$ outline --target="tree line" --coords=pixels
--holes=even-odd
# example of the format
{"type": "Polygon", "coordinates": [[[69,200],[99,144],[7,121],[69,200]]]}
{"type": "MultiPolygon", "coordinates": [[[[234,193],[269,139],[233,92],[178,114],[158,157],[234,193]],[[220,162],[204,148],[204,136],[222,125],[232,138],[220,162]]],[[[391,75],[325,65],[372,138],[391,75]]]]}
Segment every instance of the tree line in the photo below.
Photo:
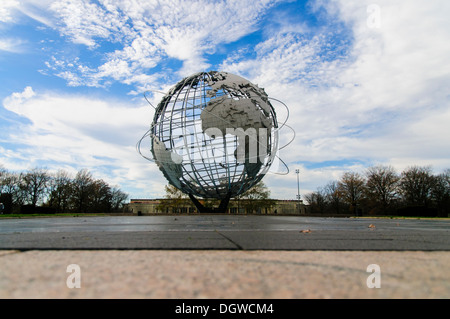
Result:
{"type": "Polygon", "coordinates": [[[338,181],[332,181],[313,192],[306,194],[305,198],[309,205],[310,212],[318,214],[346,214],[391,215],[414,216],[440,216],[447,217],[450,212],[450,169],[446,169],[442,174],[433,174],[431,167],[427,166],[413,166],[406,169],[399,174],[390,166],[380,166],[369,167],[364,173],[350,172],[344,173],[338,181]]]}
{"type": "Polygon", "coordinates": [[[5,205],[5,212],[10,213],[28,213],[39,212],[62,213],[98,213],[119,211],[129,196],[120,190],[119,186],[111,186],[103,180],[94,178],[91,172],[86,169],[79,170],[73,178],[66,170],[59,170],[55,173],[50,173],[47,169],[39,168],[35,168],[22,172],[12,172],[0,166],[0,192],[1,196],[0,201],[5,205]]]}

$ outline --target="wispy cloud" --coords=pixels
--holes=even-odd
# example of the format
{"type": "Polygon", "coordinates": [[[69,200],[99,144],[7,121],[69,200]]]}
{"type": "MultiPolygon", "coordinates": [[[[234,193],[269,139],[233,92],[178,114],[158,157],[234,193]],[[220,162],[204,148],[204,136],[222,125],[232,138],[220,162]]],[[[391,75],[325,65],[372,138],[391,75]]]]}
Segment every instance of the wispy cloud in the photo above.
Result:
{"type": "MultiPolygon", "coordinates": [[[[149,84],[149,80],[144,74],[155,72],[154,68],[164,59],[170,58],[182,61],[182,68],[176,72],[180,77],[206,69],[210,66],[205,56],[214,52],[219,44],[232,42],[255,30],[257,24],[267,9],[274,5],[275,1],[220,1],[197,1],[193,2],[167,1],[162,2],[148,1],[101,1],[97,4],[82,0],[63,0],[52,3],[50,9],[57,21],[56,29],[74,43],[84,45],[91,50],[100,48],[106,43],[116,44],[122,48],[104,52],[103,58],[104,62],[96,66],[88,65],[83,61],[65,61],[62,56],[55,61],[49,61],[53,68],[59,68],[57,75],[68,80],[71,85],[102,86],[110,79],[142,88],[149,84]],[[62,68],[71,62],[75,67],[69,70],[62,68]]],[[[154,76],[151,80],[157,80],[154,76]]]]}
{"type": "Polygon", "coordinates": [[[11,126],[8,130],[8,141],[16,146],[7,153],[3,153],[1,160],[6,167],[19,167],[25,169],[35,166],[42,166],[46,163],[59,163],[52,168],[67,168],[71,170],[87,168],[94,172],[100,177],[128,188],[142,187],[146,183],[159,183],[159,189],[164,183],[163,178],[158,179],[148,182],[151,173],[158,169],[137,155],[135,147],[137,140],[148,128],[148,124],[141,119],[151,118],[152,112],[148,105],[142,104],[135,106],[122,101],[98,99],[75,95],[68,95],[52,92],[43,93],[35,92],[31,87],[27,87],[21,92],[17,92],[3,100],[3,104],[6,109],[23,118],[22,124],[11,126]]]}
{"type": "Polygon", "coordinates": [[[4,22],[10,24],[19,23],[21,18],[22,18],[21,13],[22,14],[31,18],[46,26],[52,26],[52,21],[51,17],[46,17],[45,11],[54,0],[2,0],[0,3],[0,22],[4,22]]]}
{"type": "Polygon", "coordinates": [[[12,10],[19,6],[19,1],[15,0],[2,0],[2,2],[0,2],[0,22],[12,22],[13,20],[12,14],[12,10]]]}
{"type": "Polygon", "coordinates": [[[24,40],[17,38],[0,38],[0,51],[4,51],[14,53],[21,53],[25,51],[26,46],[27,42],[24,40]]]}
{"type": "MultiPolygon", "coordinates": [[[[447,89],[450,85],[450,65],[447,60],[450,53],[450,26],[445,21],[450,8],[446,1],[434,1],[428,4],[424,10],[420,1],[378,1],[381,25],[370,24],[369,2],[357,1],[315,2],[315,10],[324,10],[330,15],[327,20],[333,22],[315,31],[311,37],[299,28],[299,32],[283,29],[255,47],[256,57],[248,59],[244,56],[224,61],[221,68],[245,75],[266,89],[269,94],[286,102],[291,111],[290,123],[296,128],[297,137],[289,151],[281,154],[291,167],[302,166],[304,173],[304,187],[313,191],[318,182],[317,172],[323,175],[322,180],[326,182],[326,175],[331,180],[343,169],[363,168],[376,163],[387,163],[395,165],[399,170],[416,163],[433,165],[438,171],[448,167],[449,146],[450,126],[443,123],[449,121],[450,102],[447,89]],[[343,160],[362,163],[362,165],[333,167],[325,163],[343,160]],[[309,162],[324,163],[323,167],[312,170],[301,165],[309,162]]],[[[267,177],[275,183],[277,177],[267,177]]]]}

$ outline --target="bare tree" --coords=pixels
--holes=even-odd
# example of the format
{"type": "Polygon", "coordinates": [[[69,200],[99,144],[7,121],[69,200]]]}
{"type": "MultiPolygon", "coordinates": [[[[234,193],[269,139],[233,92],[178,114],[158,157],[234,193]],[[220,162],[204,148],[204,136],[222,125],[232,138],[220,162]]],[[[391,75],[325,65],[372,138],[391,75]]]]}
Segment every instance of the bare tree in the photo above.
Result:
{"type": "Polygon", "coordinates": [[[72,193],[72,179],[69,174],[69,173],[63,170],[58,170],[51,178],[49,185],[49,197],[48,202],[49,206],[55,208],[57,212],[65,213],[68,209],[72,193]]]}
{"type": "Polygon", "coordinates": [[[424,167],[415,166],[408,168],[401,173],[401,178],[399,186],[400,191],[403,197],[407,204],[412,205],[423,206],[427,207],[431,200],[431,194],[435,180],[433,176],[431,167],[428,166],[424,167]]]}
{"type": "Polygon", "coordinates": [[[345,172],[338,183],[338,190],[340,195],[343,199],[345,203],[349,204],[354,213],[356,213],[356,207],[360,204],[364,194],[365,185],[365,181],[363,177],[359,173],[351,172],[345,172]]]}
{"type": "Polygon", "coordinates": [[[125,193],[120,190],[119,187],[116,186],[111,188],[111,207],[113,211],[118,211],[122,206],[128,198],[128,194],[125,193]]]}
{"type": "Polygon", "coordinates": [[[92,193],[92,187],[94,180],[91,173],[87,169],[83,169],[78,171],[72,183],[72,194],[71,198],[73,205],[74,210],[80,213],[84,213],[88,211],[89,205],[90,197],[92,193]]]}
{"type": "Polygon", "coordinates": [[[325,192],[322,188],[318,188],[316,192],[308,193],[305,196],[306,201],[308,202],[310,211],[314,214],[314,213],[323,214],[325,211],[327,205],[325,192]]]}
{"type": "Polygon", "coordinates": [[[3,168],[0,173],[0,201],[4,204],[5,212],[9,213],[13,212],[14,208],[20,206],[24,200],[23,193],[20,187],[21,173],[10,172],[3,168]]]}
{"type": "Polygon", "coordinates": [[[438,175],[434,177],[435,181],[434,181],[431,194],[434,201],[439,212],[439,216],[447,217],[450,211],[450,169],[446,169],[443,173],[438,175]]]}
{"type": "Polygon", "coordinates": [[[367,196],[369,200],[375,208],[380,209],[385,213],[391,206],[393,202],[398,196],[398,183],[400,179],[394,169],[390,166],[375,166],[367,169],[366,174],[367,181],[366,184],[366,188],[367,196]]]}
{"type": "Polygon", "coordinates": [[[36,206],[37,203],[46,195],[47,191],[48,183],[50,179],[50,175],[48,174],[47,170],[39,168],[35,168],[23,174],[22,180],[21,187],[27,200],[32,206],[36,206]]]}
{"type": "Polygon", "coordinates": [[[94,212],[109,212],[111,209],[111,193],[110,186],[106,182],[101,179],[93,181],[91,185],[91,189],[92,189],[89,203],[90,209],[94,212]]]}
{"type": "Polygon", "coordinates": [[[343,200],[341,195],[339,191],[339,187],[338,182],[334,181],[331,181],[323,188],[324,194],[327,202],[332,210],[338,214],[342,212],[343,200]]]}
{"type": "Polygon", "coordinates": [[[7,172],[2,175],[1,180],[1,194],[8,194],[11,198],[13,205],[22,205],[24,202],[24,198],[22,190],[20,186],[21,182],[22,175],[21,173],[7,172]]]}
{"type": "Polygon", "coordinates": [[[0,190],[1,196],[0,201],[4,202],[7,201],[9,211],[13,209],[17,209],[22,205],[26,203],[35,206],[42,201],[46,206],[54,209],[58,212],[66,212],[71,211],[84,213],[89,211],[96,212],[107,212],[113,209],[117,210],[129,196],[124,193],[117,187],[112,188],[104,181],[100,179],[95,180],[90,172],[86,169],[80,170],[73,179],[65,170],[60,170],[53,174],[48,173],[45,169],[36,168],[24,173],[19,173],[9,172],[0,165],[0,190]]]}

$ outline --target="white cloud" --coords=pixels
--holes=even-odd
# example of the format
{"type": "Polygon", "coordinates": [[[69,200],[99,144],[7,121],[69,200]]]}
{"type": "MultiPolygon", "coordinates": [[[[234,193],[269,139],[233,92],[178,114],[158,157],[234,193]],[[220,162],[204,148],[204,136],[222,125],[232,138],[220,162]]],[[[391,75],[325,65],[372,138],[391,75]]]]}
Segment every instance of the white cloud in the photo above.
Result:
{"type": "Polygon", "coordinates": [[[20,13],[33,19],[47,26],[52,26],[51,18],[48,18],[44,12],[45,12],[50,5],[54,0],[2,0],[0,3],[0,22],[13,23],[19,23],[22,17],[20,13]]]}
{"type": "Polygon", "coordinates": [[[15,92],[13,93],[8,97],[4,100],[4,103],[8,105],[12,105],[17,106],[23,103],[27,100],[31,98],[36,94],[30,86],[28,86],[21,92],[15,92]]]}
{"type": "MultiPolygon", "coordinates": [[[[73,95],[65,95],[52,92],[44,93],[35,93],[31,87],[27,87],[23,92],[14,93],[2,102],[5,108],[27,120],[20,124],[9,128],[9,142],[17,146],[0,155],[0,159],[8,169],[12,163],[18,169],[18,163],[22,163],[22,169],[43,165],[42,163],[53,163],[51,169],[68,168],[73,171],[83,168],[89,168],[95,176],[129,189],[136,189],[140,186],[140,191],[145,193],[147,188],[152,185],[158,185],[151,189],[158,190],[165,186],[165,181],[161,174],[154,174],[158,169],[139,155],[135,148],[136,143],[149,127],[152,114],[152,109],[143,102],[136,106],[129,102],[118,101],[73,95]]],[[[153,196],[150,190],[145,196],[153,196]]]]}
{"type": "MultiPolygon", "coordinates": [[[[281,155],[291,168],[296,166],[295,162],[356,161],[368,165],[379,163],[392,165],[400,170],[410,165],[432,165],[437,172],[450,167],[449,139],[450,133],[449,116],[450,102],[448,91],[450,84],[450,26],[447,22],[450,6],[449,1],[431,1],[424,5],[422,1],[377,1],[381,14],[380,28],[374,28],[368,23],[369,13],[367,9],[371,1],[318,1],[313,9],[325,8],[330,16],[327,20],[334,24],[315,31],[314,36],[291,30],[282,29],[255,47],[256,59],[231,58],[223,63],[222,68],[245,76],[266,89],[270,96],[280,99],[290,107],[290,119],[288,123],[296,129],[297,139],[281,155]],[[343,27],[348,28],[350,47],[338,46],[333,42],[339,34],[335,22],[341,22],[343,27]],[[346,49],[345,54],[333,58],[333,53],[346,49]],[[328,50],[332,54],[326,59],[321,59],[321,55],[328,50]]],[[[307,188],[313,190],[327,179],[314,177],[316,173],[332,178],[350,167],[340,166],[330,166],[316,169],[305,169],[305,176],[312,176],[307,188]]],[[[267,181],[275,181],[275,177],[269,177],[267,181]]],[[[279,196],[283,196],[283,191],[278,191],[279,196]]]]}
{"type": "MultiPolygon", "coordinates": [[[[64,69],[67,63],[55,65],[53,61],[48,61],[52,68],[58,68],[57,75],[69,80],[72,85],[81,85],[100,86],[110,78],[123,83],[136,85],[140,87],[145,86],[143,75],[156,66],[164,58],[173,58],[183,62],[183,66],[178,72],[178,76],[186,76],[194,72],[205,70],[210,66],[206,59],[205,54],[213,53],[218,45],[236,40],[256,29],[256,25],[267,9],[273,5],[276,1],[197,1],[193,2],[177,1],[165,1],[161,3],[154,1],[101,1],[97,4],[82,0],[63,0],[52,2],[50,9],[56,20],[56,27],[62,35],[67,36],[72,42],[85,45],[91,49],[98,48],[104,43],[113,43],[124,47],[104,54],[106,62],[95,67],[86,65],[83,61],[77,61],[73,64],[78,67],[78,71],[64,69]],[[76,75],[80,82],[71,80],[76,75]]],[[[56,61],[64,61],[63,57],[56,61]]]]}
{"type": "Polygon", "coordinates": [[[21,53],[25,51],[26,40],[25,42],[24,40],[17,38],[0,38],[0,51],[4,51],[14,53],[21,53]]]}
{"type": "Polygon", "coordinates": [[[12,14],[12,10],[19,6],[19,2],[16,0],[2,0],[0,3],[0,22],[9,22],[13,21],[12,14]]]}
{"type": "Polygon", "coordinates": [[[64,0],[52,2],[50,9],[55,13],[58,19],[58,28],[62,34],[70,37],[74,43],[83,44],[89,47],[93,48],[97,46],[95,39],[107,39],[116,37],[116,33],[120,36],[126,27],[125,23],[127,19],[126,17],[121,17],[118,11],[105,9],[98,5],[89,1],[81,0],[64,0]]]}

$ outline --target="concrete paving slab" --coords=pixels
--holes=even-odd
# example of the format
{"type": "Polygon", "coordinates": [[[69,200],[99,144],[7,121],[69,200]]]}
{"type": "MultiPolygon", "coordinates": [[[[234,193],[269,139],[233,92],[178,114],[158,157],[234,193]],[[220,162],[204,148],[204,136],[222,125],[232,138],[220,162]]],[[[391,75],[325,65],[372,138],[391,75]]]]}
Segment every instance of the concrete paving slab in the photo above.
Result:
{"type": "Polygon", "coordinates": [[[0,256],[0,298],[98,298],[102,299],[117,298],[184,299],[296,299],[323,298],[358,299],[405,299],[414,298],[427,299],[450,298],[450,273],[446,271],[450,262],[450,252],[333,251],[189,251],[165,250],[79,251],[75,250],[49,251],[4,251],[0,256]],[[373,273],[366,268],[374,263],[379,266],[380,288],[368,288],[367,281],[373,273]],[[79,265],[79,288],[69,288],[66,282],[74,283],[71,276],[75,273],[66,269],[72,264],[79,265]]]}
{"type": "Polygon", "coordinates": [[[446,271],[450,258],[450,220],[394,220],[355,218],[322,218],[267,216],[222,216],[166,216],[6,219],[0,220],[0,298],[143,298],[166,299],[299,299],[318,298],[363,299],[382,298],[395,299],[420,298],[425,299],[450,298],[450,273],[446,271]],[[380,266],[381,288],[369,288],[366,281],[372,273],[366,269],[372,263],[380,266]],[[69,288],[66,283],[71,274],[66,267],[78,264],[81,274],[81,288],[69,288]]]}

